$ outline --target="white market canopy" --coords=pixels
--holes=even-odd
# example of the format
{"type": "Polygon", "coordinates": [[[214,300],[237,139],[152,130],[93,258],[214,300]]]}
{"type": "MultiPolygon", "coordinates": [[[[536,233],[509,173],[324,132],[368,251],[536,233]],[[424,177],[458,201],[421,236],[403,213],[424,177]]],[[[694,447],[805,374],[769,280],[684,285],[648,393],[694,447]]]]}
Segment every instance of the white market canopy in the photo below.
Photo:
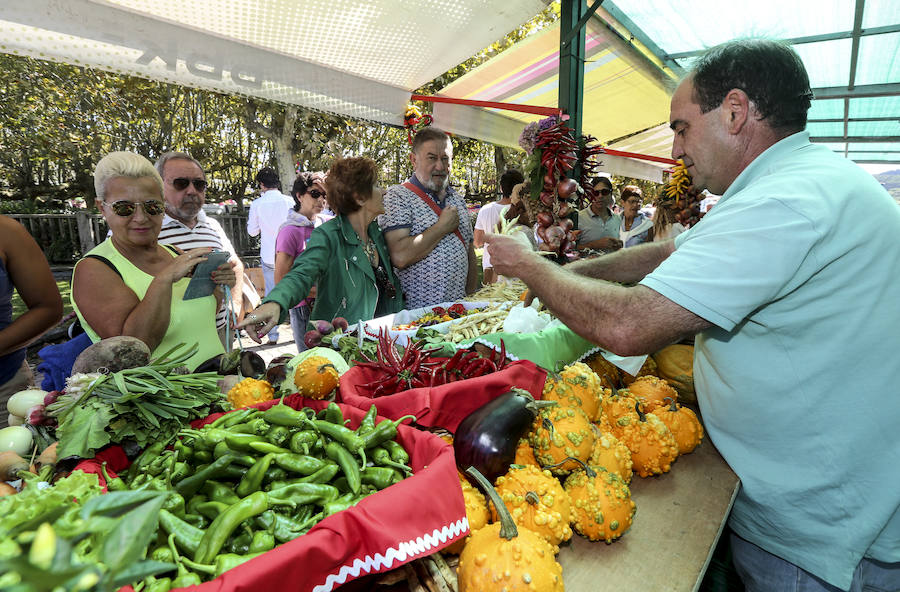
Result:
{"type": "MultiPolygon", "coordinates": [[[[184,85],[287,103],[400,126],[411,92],[500,39],[545,8],[547,0],[213,0],[4,0],[0,5],[0,51],[65,62],[184,85]]],[[[614,149],[669,157],[668,96],[678,78],[702,49],[738,36],[761,35],[790,40],[806,63],[815,93],[809,128],[814,139],[860,162],[900,162],[900,0],[756,0],[723,4],[717,0],[606,0],[588,23],[583,130],[614,149]]],[[[445,88],[441,95],[557,107],[558,25],[529,37],[445,88]]],[[[434,123],[455,133],[514,147],[524,123],[540,117],[484,108],[437,105],[434,123]]],[[[632,160],[632,167],[650,166],[651,174],[636,170],[633,175],[655,177],[661,165],[632,160]]]]}
{"type": "MultiPolygon", "coordinates": [[[[758,0],[723,3],[718,0],[606,0],[587,24],[583,129],[611,148],[655,156],[669,156],[672,135],[668,127],[668,99],[675,83],[704,49],[737,37],[762,36],[790,41],[806,65],[815,97],[808,118],[812,139],[861,163],[900,163],[900,0],[758,0]]],[[[440,93],[450,97],[557,106],[559,47],[551,44],[549,37],[559,36],[557,28],[528,38],[444,88],[440,93]]],[[[489,130],[493,142],[512,146],[516,130],[536,116],[480,109],[478,127],[489,130]]],[[[469,107],[442,107],[446,117],[462,122],[475,120],[475,115],[462,112],[469,107]]]]}
{"type": "Polygon", "coordinates": [[[246,95],[401,126],[411,90],[422,86],[499,39],[546,7],[540,0],[518,0],[502,3],[479,0],[238,0],[5,0],[0,3],[0,51],[63,62],[225,93],[246,95]]]}

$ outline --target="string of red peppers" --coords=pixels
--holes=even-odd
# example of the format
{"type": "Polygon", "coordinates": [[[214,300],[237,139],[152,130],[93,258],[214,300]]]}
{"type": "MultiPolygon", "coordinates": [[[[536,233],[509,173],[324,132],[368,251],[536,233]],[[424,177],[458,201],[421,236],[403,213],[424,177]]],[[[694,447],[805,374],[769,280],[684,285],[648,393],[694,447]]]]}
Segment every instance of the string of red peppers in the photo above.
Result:
{"type": "Polygon", "coordinates": [[[378,344],[376,359],[372,360],[360,354],[363,359],[358,365],[374,370],[378,375],[373,380],[360,386],[360,389],[373,397],[385,396],[413,388],[432,387],[485,375],[504,368],[507,364],[505,345],[501,339],[500,352],[492,351],[488,357],[481,356],[478,352],[460,349],[450,358],[437,358],[430,355],[441,349],[424,349],[425,341],[411,341],[401,356],[396,347],[396,339],[392,339],[386,330],[381,329],[377,335],[378,344]]]}
{"type": "Polygon", "coordinates": [[[540,132],[535,143],[536,148],[540,148],[542,164],[549,174],[556,176],[563,176],[566,171],[573,169],[577,161],[577,154],[578,146],[572,134],[573,130],[567,126],[564,122],[560,121],[554,126],[540,132]]]}

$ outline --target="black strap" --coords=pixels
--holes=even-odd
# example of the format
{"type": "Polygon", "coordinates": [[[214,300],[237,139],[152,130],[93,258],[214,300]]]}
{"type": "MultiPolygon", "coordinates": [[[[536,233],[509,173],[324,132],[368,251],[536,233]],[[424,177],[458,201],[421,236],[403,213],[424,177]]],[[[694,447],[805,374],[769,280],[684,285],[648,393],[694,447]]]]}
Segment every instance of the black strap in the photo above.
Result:
{"type": "Polygon", "coordinates": [[[100,255],[94,254],[85,255],[85,258],[92,258],[100,261],[106,265],[111,269],[122,279],[122,275],[112,262],[108,259],[100,255]]]}

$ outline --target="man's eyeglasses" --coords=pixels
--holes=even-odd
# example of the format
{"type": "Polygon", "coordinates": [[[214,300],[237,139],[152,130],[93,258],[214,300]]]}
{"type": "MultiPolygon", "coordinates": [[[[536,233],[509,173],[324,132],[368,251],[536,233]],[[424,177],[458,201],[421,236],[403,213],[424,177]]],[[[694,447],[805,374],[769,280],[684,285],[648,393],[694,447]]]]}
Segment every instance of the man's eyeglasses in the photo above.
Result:
{"type": "Polygon", "coordinates": [[[311,189],[307,191],[307,194],[314,198],[314,199],[325,198],[326,196],[325,192],[322,192],[316,189],[311,189]]]}
{"type": "Polygon", "coordinates": [[[171,183],[175,189],[180,191],[186,189],[191,182],[195,189],[201,192],[205,191],[208,186],[208,184],[206,180],[198,178],[191,179],[182,177],[172,179],[171,183]]]}
{"type": "Polygon", "coordinates": [[[129,217],[133,215],[138,205],[141,205],[146,215],[151,216],[155,216],[163,214],[165,210],[165,206],[163,202],[156,200],[149,200],[142,202],[134,202],[123,200],[110,203],[102,200],[100,203],[109,207],[117,215],[121,217],[129,217]]]}
{"type": "Polygon", "coordinates": [[[633,205],[641,205],[642,203],[642,199],[640,198],[630,198],[626,200],[625,199],[625,203],[633,205]]]}
{"type": "Polygon", "coordinates": [[[396,297],[396,290],[394,286],[390,281],[384,268],[379,265],[374,270],[377,285],[380,290],[384,293],[386,297],[392,299],[396,297]]]}

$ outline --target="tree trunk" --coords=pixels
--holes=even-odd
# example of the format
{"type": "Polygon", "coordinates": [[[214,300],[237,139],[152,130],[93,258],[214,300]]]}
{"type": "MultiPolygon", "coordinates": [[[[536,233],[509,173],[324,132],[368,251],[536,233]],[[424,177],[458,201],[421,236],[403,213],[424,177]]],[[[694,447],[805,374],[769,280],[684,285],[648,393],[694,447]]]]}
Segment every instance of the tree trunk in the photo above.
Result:
{"type": "Polygon", "coordinates": [[[503,173],[506,171],[507,165],[505,157],[503,150],[500,146],[494,145],[494,162],[496,170],[496,178],[498,182],[503,173]]]}
{"type": "Polygon", "coordinates": [[[296,106],[285,107],[281,130],[274,130],[273,148],[277,164],[279,177],[282,183],[282,192],[288,195],[296,175],[292,149],[294,130],[297,119],[298,110],[296,106]]]}

